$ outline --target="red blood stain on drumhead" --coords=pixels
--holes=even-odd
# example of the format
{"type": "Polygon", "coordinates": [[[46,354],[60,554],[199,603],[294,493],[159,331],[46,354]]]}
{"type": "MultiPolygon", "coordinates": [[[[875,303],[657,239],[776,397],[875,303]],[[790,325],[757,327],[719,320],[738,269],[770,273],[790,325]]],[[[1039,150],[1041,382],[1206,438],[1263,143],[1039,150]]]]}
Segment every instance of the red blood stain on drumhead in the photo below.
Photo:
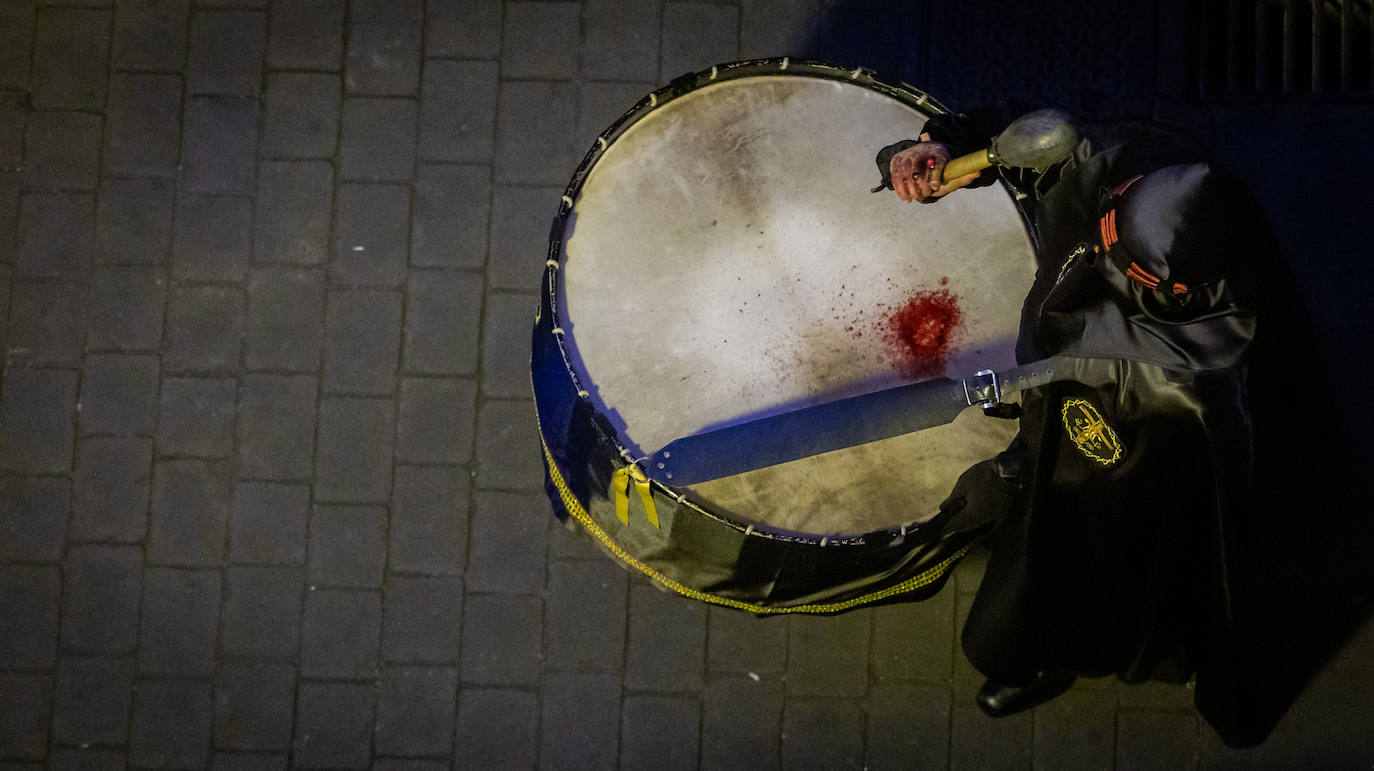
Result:
{"type": "Polygon", "coordinates": [[[942,373],[962,322],[962,315],[957,296],[948,289],[916,291],[904,305],[894,310],[887,319],[884,331],[884,337],[891,355],[899,367],[912,377],[931,377],[942,373]]]}

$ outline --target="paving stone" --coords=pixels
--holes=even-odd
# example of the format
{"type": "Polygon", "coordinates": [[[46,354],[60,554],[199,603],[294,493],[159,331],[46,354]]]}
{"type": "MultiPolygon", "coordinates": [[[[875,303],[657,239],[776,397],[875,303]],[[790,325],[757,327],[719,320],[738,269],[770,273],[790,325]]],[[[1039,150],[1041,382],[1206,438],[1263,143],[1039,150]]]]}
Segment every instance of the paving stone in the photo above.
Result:
{"type": "Polygon", "coordinates": [[[75,409],[77,397],[77,374],[71,371],[10,369],[5,372],[5,386],[0,405],[0,423],[5,429],[0,435],[0,468],[13,471],[41,473],[46,472],[66,473],[71,467],[73,453],[75,409]]]}
{"type": "Polygon", "coordinates": [[[407,758],[377,758],[372,765],[373,771],[446,771],[451,767],[447,760],[430,760],[407,758]]]}
{"type": "Polygon", "coordinates": [[[510,79],[545,79],[558,80],[575,78],[578,71],[578,35],[568,33],[580,27],[582,10],[580,4],[553,2],[508,2],[506,6],[501,63],[503,77],[510,79]]]}
{"type": "MultiPolygon", "coordinates": [[[[488,282],[490,287],[531,290],[538,287],[548,258],[549,240],[549,224],[557,213],[564,188],[499,185],[493,189],[490,257],[488,271],[488,282]]],[[[527,316],[530,308],[524,307],[527,316]]],[[[522,299],[525,306],[531,305],[522,299]]]]}
{"type": "Polygon", "coordinates": [[[974,704],[971,698],[955,700],[952,710],[949,768],[953,771],[965,769],[1026,769],[1032,764],[1033,722],[1031,713],[1025,712],[995,719],[987,717],[974,704]]]}
{"type": "Polygon", "coordinates": [[[271,4],[267,60],[269,67],[285,70],[337,70],[341,68],[343,53],[343,32],[346,4],[346,0],[273,0],[271,4]]]}
{"type": "Polygon", "coordinates": [[[32,95],[34,107],[40,109],[67,109],[101,111],[105,106],[106,68],[109,54],[110,32],[113,13],[103,10],[55,8],[46,8],[38,10],[33,59],[33,82],[32,95]]]}
{"type": "Polygon", "coordinates": [[[531,396],[529,337],[538,298],[530,294],[489,293],[484,311],[483,328],[483,370],[482,377],[483,395],[491,397],[527,398],[531,396]]]}
{"type": "Polygon", "coordinates": [[[63,748],[57,748],[52,751],[47,768],[51,771],[122,771],[127,767],[125,750],[63,748]]]}
{"type": "Polygon", "coordinates": [[[423,463],[466,463],[470,461],[475,419],[476,386],[471,380],[419,378],[403,378],[401,385],[396,457],[399,461],[423,463]]]}
{"type": "Polygon", "coordinates": [[[800,699],[789,701],[784,708],[782,735],[782,756],[784,768],[800,768],[807,767],[864,769],[865,719],[860,703],[839,699],[800,699]]]}
{"type": "Polygon", "coordinates": [[[650,584],[636,583],[630,587],[628,620],[629,632],[625,679],[626,688],[662,692],[700,689],[703,683],[707,628],[707,605],[690,601],[678,595],[665,592],[650,584]]]}
{"type": "Polygon", "coordinates": [[[87,319],[86,350],[153,351],[161,344],[167,293],[165,273],[162,269],[148,266],[98,266],[92,272],[87,319]]]}
{"type": "Polygon", "coordinates": [[[329,293],[325,316],[323,384],[325,393],[337,393],[371,395],[390,395],[394,389],[395,374],[399,361],[402,325],[402,297],[399,293],[381,290],[353,289],[335,289],[329,293]]]}
{"type": "Polygon", "coordinates": [[[664,9],[663,38],[660,66],[660,82],[667,82],[684,74],[708,68],[713,65],[737,60],[738,49],[739,9],[733,6],[691,2],[667,2],[664,9]]]}
{"type": "Polygon", "coordinates": [[[292,734],[292,709],[296,687],[296,671],[293,665],[250,660],[223,662],[215,678],[214,746],[225,749],[268,751],[290,749],[292,734]]]}
{"type": "Polygon", "coordinates": [[[535,768],[538,750],[539,707],[537,694],[510,690],[485,690],[464,688],[460,695],[455,757],[456,768],[535,768]]]}
{"type": "Polygon", "coordinates": [[[175,71],[181,69],[186,56],[190,0],[143,0],[139,2],[120,2],[116,6],[113,52],[110,66],[115,70],[175,71]]]}
{"type": "Polygon", "coordinates": [[[138,641],[139,598],[143,576],[142,558],[138,548],[89,545],[74,547],[69,551],[64,566],[65,575],[61,643],[64,650],[83,653],[116,655],[132,652],[138,641]]]}
{"type": "Polygon", "coordinates": [[[446,756],[452,752],[457,696],[457,672],[452,668],[390,666],[382,669],[379,679],[377,707],[375,750],[378,754],[414,756],[446,756]]]}
{"type": "Polygon", "coordinates": [[[151,435],[157,420],[159,362],[156,356],[148,355],[95,354],[87,356],[83,370],[80,409],[80,427],[84,434],[140,434],[151,435]]]}
{"type": "Polygon", "coordinates": [[[546,613],[545,657],[548,669],[561,670],[614,672],[620,669],[625,647],[627,573],[609,559],[597,562],[556,562],[551,565],[546,613]]]}
{"type": "Polygon", "coordinates": [[[96,262],[102,263],[159,265],[166,262],[170,251],[174,194],[171,181],[151,179],[122,179],[103,182],[100,193],[96,224],[96,262]]]}
{"type": "Polygon", "coordinates": [[[208,760],[213,710],[210,684],[184,681],[153,681],[139,683],[135,698],[128,761],[138,767],[173,769],[205,767],[208,760]]]}
{"type": "Polygon", "coordinates": [[[316,407],[317,379],[312,376],[250,375],[244,376],[241,388],[238,423],[238,458],[239,476],[246,478],[275,479],[298,479],[310,477],[312,473],[316,424],[316,407]]]}
{"type": "Polygon", "coordinates": [[[496,149],[496,181],[503,183],[560,186],[566,184],[585,148],[574,133],[577,95],[575,84],[538,81],[516,81],[503,84],[499,98],[496,149]]]}
{"type": "Polygon", "coordinates": [[[22,195],[19,225],[19,244],[16,263],[16,274],[22,276],[61,276],[79,272],[87,266],[92,245],[94,226],[94,197],[86,193],[51,193],[35,192],[22,195]]]}
{"type": "Polygon", "coordinates": [[[253,201],[247,198],[199,195],[185,195],[178,201],[173,246],[173,275],[176,279],[231,282],[243,280],[251,258],[252,240],[253,201]]]}
{"type": "Polygon", "coordinates": [[[543,602],[539,597],[493,594],[468,594],[463,622],[462,667],[462,680],[466,683],[510,686],[514,685],[537,686],[541,675],[543,623],[543,602]]]}
{"type": "MultiPolygon", "coordinates": [[[[1150,681],[1136,684],[1127,684],[1112,678],[1106,681],[1115,691],[1122,706],[1130,708],[1137,707],[1171,710],[1188,711],[1193,709],[1195,691],[1191,688],[1171,683],[1150,681]]],[[[1094,685],[1093,681],[1081,678],[1075,684],[1080,687],[1094,685]]]]}
{"type": "Polygon", "coordinates": [[[23,668],[50,668],[56,659],[59,630],[59,602],[62,586],[62,572],[55,566],[29,566],[7,565],[0,568],[0,627],[0,660],[5,662],[6,667],[23,668]]]}
{"type": "Polygon", "coordinates": [[[13,282],[9,322],[7,359],[10,364],[47,365],[78,367],[81,363],[82,323],[86,312],[87,292],[80,284],[20,281],[13,282]]]}
{"type": "Polygon", "coordinates": [[[688,698],[649,696],[629,696],[624,699],[619,754],[622,767],[688,771],[698,768],[701,710],[697,697],[688,698]]]}
{"type": "Polygon", "coordinates": [[[479,269],[485,264],[490,213],[490,168],[486,166],[444,165],[425,164],[416,169],[411,228],[411,265],[421,267],[479,269]]]}
{"type": "Polygon", "coordinates": [[[299,643],[303,580],[300,570],[294,568],[231,566],[226,570],[226,595],[221,617],[221,652],[225,655],[295,657],[299,643]]]}
{"type": "Polygon", "coordinates": [[[103,126],[100,116],[75,112],[34,112],[29,116],[25,135],[24,182],[26,188],[44,190],[94,190],[100,166],[100,149],[103,126]]]}
{"type": "Polygon", "coordinates": [[[328,258],[328,241],[333,199],[333,166],[326,162],[283,162],[263,161],[259,171],[255,229],[255,259],[260,262],[318,266],[328,258]]]}
{"type": "MultiPolygon", "coordinates": [[[[111,76],[104,156],[105,176],[126,175],[170,177],[174,175],[179,161],[183,99],[183,83],[180,75],[116,73],[111,76]]],[[[111,205],[121,207],[133,206],[139,201],[114,201],[111,205]]],[[[138,183],[110,181],[107,185],[136,187],[138,183]]],[[[150,187],[152,183],[142,183],[142,187],[150,187]]]]}
{"type": "Polygon", "coordinates": [[[150,440],[141,438],[97,438],[82,439],[74,480],[74,504],[69,538],[73,540],[105,540],[129,543],[142,541],[146,537],[150,489],[152,445],[150,440]]]}
{"type": "Polygon", "coordinates": [[[340,175],[343,179],[376,182],[410,182],[414,169],[418,104],[410,99],[378,98],[348,98],[343,101],[340,147],[340,175]]]}
{"type": "Polygon", "coordinates": [[[492,58],[500,55],[503,3],[499,0],[435,0],[426,4],[425,34],[425,52],[428,57],[450,57],[467,59],[492,58]]]}
{"type": "Polygon", "coordinates": [[[235,406],[237,395],[237,381],[232,378],[166,377],[162,384],[157,431],[158,454],[164,456],[194,456],[218,458],[231,457],[233,453],[235,406]]]}
{"type": "Polygon", "coordinates": [[[349,7],[345,69],[345,84],[349,93],[375,95],[414,95],[419,85],[424,0],[352,0],[349,7]]]}
{"type": "Polygon", "coordinates": [[[541,769],[611,768],[615,765],[618,746],[621,684],[614,675],[579,673],[555,673],[547,676],[543,692],[541,769]]]}
{"type": "Polygon", "coordinates": [[[302,683],[297,698],[294,750],[294,763],[301,768],[365,769],[369,766],[375,701],[372,685],[336,683],[302,683]]]}
{"type": "Polygon", "coordinates": [[[312,585],[363,588],[380,588],[386,559],[387,513],[385,507],[319,505],[314,508],[310,521],[307,579],[312,585]]]}
{"type": "Polygon", "coordinates": [[[240,288],[223,286],[175,286],[171,289],[168,305],[163,363],[169,373],[200,372],[232,372],[238,370],[243,327],[244,303],[240,288]]]}
{"type": "Polygon", "coordinates": [[[258,9],[265,8],[268,4],[268,0],[198,0],[197,5],[201,7],[218,8],[254,8],[258,9]]]}
{"type": "MultiPolygon", "coordinates": [[[[822,18],[822,0],[742,0],[740,10],[740,26],[739,57],[743,59],[786,56],[817,58],[818,37],[817,21],[822,18]]],[[[664,72],[664,76],[673,77],[670,73],[664,72]]]]}
{"type": "Polygon", "coordinates": [[[453,271],[412,271],[407,289],[403,369],[412,373],[439,375],[473,375],[477,370],[478,340],[481,309],[482,279],[479,274],[453,271]]]}
{"type": "Polygon", "coordinates": [[[836,616],[793,616],[789,618],[788,673],[788,694],[806,696],[862,696],[866,692],[871,630],[871,610],[860,610],[836,616]]]}
{"type": "Polygon", "coordinates": [[[732,767],[758,769],[776,769],[780,767],[780,750],[777,738],[780,734],[783,709],[783,688],[781,682],[774,680],[757,682],[744,678],[733,678],[710,683],[702,693],[702,728],[701,751],[703,769],[732,767]]]}
{"type": "Polygon", "coordinates": [[[0,91],[0,168],[10,171],[24,165],[23,152],[27,116],[30,111],[27,96],[20,92],[0,91]]]}
{"type": "Polygon", "coordinates": [[[254,188],[257,145],[258,100],[226,97],[193,97],[187,100],[184,123],[184,138],[181,160],[181,189],[195,192],[251,194],[254,188]]]}
{"type": "Polygon", "coordinates": [[[1101,691],[1072,689],[1046,704],[1036,707],[1034,711],[1034,763],[1037,768],[1102,768],[1113,767],[1116,739],[1117,699],[1111,691],[1101,691]]]}
{"type": "Polygon", "coordinates": [[[476,163],[489,163],[493,157],[499,69],[495,62],[428,60],[425,66],[420,103],[418,151],[419,157],[425,160],[476,163]]]}
{"type": "Polygon", "coordinates": [[[634,82],[585,82],[580,85],[579,98],[579,110],[576,134],[578,141],[588,149],[602,133],[626,112],[637,104],[655,88],[651,78],[634,82]]]}
{"type": "Polygon", "coordinates": [[[322,589],[317,590],[312,587],[306,597],[301,646],[301,673],[302,677],[361,679],[375,677],[377,673],[382,621],[381,597],[375,592],[322,589]]]}
{"type": "Polygon", "coordinates": [[[19,214],[21,197],[20,192],[22,175],[15,169],[0,168],[0,261],[11,267],[16,260],[20,218],[19,214]]]}
{"type": "Polygon", "coordinates": [[[264,156],[272,158],[331,158],[337,146],[341,101],[339,76],[331,74],[303,73],[274,73],[267,78],[262,149],[264,156]]]}
{"type": "Polygon", "coordinates": [[[38,674],[0,672],[0,703],[6,704],[6,709],[0,712],[0,757],[29,760],[43,760],[47,752],[51,711],[52,676],[46,673],[38,674]]]}
{"type": "Polygon", "coordinates": [[[385,614],[383,634],[383,658],[389,662],[452,664],[458,661],[463,605],[463,585],[460,579],[453,577],[393,576],[389,578],[385,593],[385,614]]]}
{"type": "Polygon", "coordinates": [[[889,605],[873,608],[874,622],[872,674],[878,682],[924,680],[945,680],[951,678],[955,635],[953,623],[954,607],[954,592],[945,591],[921,602],[889,605]]]}
{"type": "Polygon", "coordinates": [[[329,398],[320,403],[319,444],[316,457],[315,492],[318,501],[384,502],[389,498],[394,428],[393,406],[390,399],[329,398]]]}
{"type": "Polygon", "coordinates": [[[127,659],[64,657],[58,665],[56,700],[53,722],[53,733],[55,742],[72,745],[110,745],[123,744],[127,738],[134,677],[133,663],[127,659]]]}
{"type": "Polygon", "coordinates": [[[259,482],[239,482],[235,488],[230,528],[230,557],[232,562],[299,565],[305,562],[309,497],[308,485],[259,482]]]}
{"type": "Polygon", "coordinates": [[[1199,762],[1200,750],[1197,716],[1193,715],[1165,712],[1130,711],[1124,710],[1117,715],[1115,760],[1117,768],[1144,769],[1170,769],[1195,768],[1199,762]]]}
{"type": "Polygon", "coordinates": [[[532,402],[487,400],[479,406],[476,450],[477,464],[476,483],[481,488],[526,490],[539,489],[543,481],[543,464],[539,436],[533,419],[534,409],[532,402]]]}
{"type": "Polygon", "coordinates": [[[61,559],[71,501],[71,482],[65,478],[43,477],[0,477],[0,561],[56,561],[61,559]]]}
{"type": "Polygon", "coordinates": [[[215,567],[224,563],[233,473],[232,463],[225,461],[186,460],[158,460],[155,469],[151,526],[146,555],[149,563],[195,567],[215,567]]]}
{"type": "Polygon", "coordinates": [[[634,81],[657,81],[658,75],[661,16],[661,6],[626,0],[588,0],[583,17],[583,36],[581,56],[581,72],[584,77],[634,81]]]}
{"type": "Polygon", "coordinates": [[[323,274],[314,271],[271,269],[254,271],[248,284],[249,300],[248,323],[245,342],[246,362],[250,369],[313,372],[318,369],[324,346],[325,287],[323,274]]]}
{"type": "Polygon", "coordinates": [[[191,19],[190,46],[187,68],[189,93],[244,97],[255,97],[259,94],[262,77],[262,63],[266,40],[266,17],[263,13],[253,12],[199,10],[191,19]]]}
{"type": "Polygon", "coordinates": [[[867,766],[871,768],[942,768],[946,766],[949,751],[950,691],[946,685],[894,685],[875,688],[867,697],[867,766]]]}
{"type": "MultiPolygon", "coordinates": [[[[220,752],[213,755],[211,768],[215,771],[288,771],[288,754],[251,753],[236,752],[220,752]]],[[[285,706],[292,707],[293,703],[288,699],[285,706]]]]}
{"type": "Polygon", "coordinates": [[[408,188],[398,185],[345,184],[340,187],[335,203],[336,209],[334,258],[330,265],[330,281],[335,283],[395,287],[404,284],[409,237],[410,193],[408,188]]]}
{"type": "MultiPolygon", "coordinates": [[[[27,91],[29,87],[36,11],[35,3],[29,2],[11,2],[0,5],[0,87],[27,91]]],[[[493,4],[497,4],[497,19],[499,24],[499,0],[494,0],[493,4]]]]}
{"type": "Polygon", "coordinates": [[[214,672],[221,594],[222,573],[218,570],[187,570],[149,567],[144,575],[141,625],[138,646],[138,664],[140,673],[170,675],[209,675],[214,672]]]}
{"type": "Polygon", "coordinates": [[[444,467],[424,467],[397,465],[394,472],[395,476],[388,541],[390,569],[397,572],[437,575],[461,575],[465,569],[467,545],[469,476],[465,471],[444,467]]]}
{"type": "MultiPolygon", "coordinates": [[[[544,533],[546,529],[547,503],[543,495],[490,492],[480,492],[476,495],[471,527],[471,540],[467,579],[469,587],[475,591],[538,594],[545,589],[544,533]]],[[[585,575],[587,581],[609,580],[609,576],[592,573],[585,575]]]]}

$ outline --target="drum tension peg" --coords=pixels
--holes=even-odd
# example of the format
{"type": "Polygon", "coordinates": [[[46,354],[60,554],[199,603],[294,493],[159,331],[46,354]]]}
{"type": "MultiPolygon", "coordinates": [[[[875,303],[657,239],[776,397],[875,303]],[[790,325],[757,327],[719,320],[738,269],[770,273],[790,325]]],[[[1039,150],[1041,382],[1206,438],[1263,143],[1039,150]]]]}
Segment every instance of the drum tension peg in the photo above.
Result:
{"type": "Polygon", "coordinates": [[[970,378],[966,378],[963,383],[967,403],[971,406],[977,404],[981,405],[985,416],[1007,419],[1015,419],[1020,417],[1022,413],[1021,406],[1001,401],[1001,385],[996,372],[992,370],[982,370],[970,378]]]}

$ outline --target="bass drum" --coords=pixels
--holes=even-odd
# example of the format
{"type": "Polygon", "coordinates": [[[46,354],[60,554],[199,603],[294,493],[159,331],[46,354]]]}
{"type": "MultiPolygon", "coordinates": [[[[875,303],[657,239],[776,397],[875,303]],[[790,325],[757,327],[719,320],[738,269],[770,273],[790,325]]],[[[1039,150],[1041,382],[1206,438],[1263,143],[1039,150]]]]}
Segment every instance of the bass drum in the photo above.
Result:
{"type": "Polygon", "coordinates": [[[1017,426],[970,409],[951,424],[681,488],[648,481],[637,462],[677,438],[786,407],[818,403],[931,377],[1011,366],[1022,297],[1034,274],[1034,256],[1023,217],[1001,185],[958,192],[934,206],[907,206],[890,193],[874,195],[876,149],[914,135],[941,107],[920,91],[879,81],[865,71],[780,59],[723,65],[682,78],[645,98],[599,137],[570,182],[553,226],[533,344],[533,377],[551,499],[558,514],[574,519],[613,556],[667,588],[698,599],[757,612],[831,612],[902,595],[919,598],[934,591],[975,534],[952,531],[938,509],[964,469],[1005,449],[1017,426]]]}

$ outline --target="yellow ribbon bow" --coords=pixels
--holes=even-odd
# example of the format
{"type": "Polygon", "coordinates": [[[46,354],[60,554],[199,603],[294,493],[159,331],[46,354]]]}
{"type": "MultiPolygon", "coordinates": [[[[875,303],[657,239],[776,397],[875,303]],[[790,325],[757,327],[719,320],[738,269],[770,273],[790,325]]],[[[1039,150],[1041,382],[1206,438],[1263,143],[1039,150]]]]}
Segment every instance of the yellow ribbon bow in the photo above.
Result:
{"type": "Polygon", "coordinates": [[[630,480],[633,479],[644,509],[646,517],[656,528],[660,527],[657,511],[653,500],[650,482],[642,470],[636,465],[631,464],[620,468],[614,472],[611,484],[617,517],[622,524],[629,524],[629,506],[628,491],[630,480]]]}

